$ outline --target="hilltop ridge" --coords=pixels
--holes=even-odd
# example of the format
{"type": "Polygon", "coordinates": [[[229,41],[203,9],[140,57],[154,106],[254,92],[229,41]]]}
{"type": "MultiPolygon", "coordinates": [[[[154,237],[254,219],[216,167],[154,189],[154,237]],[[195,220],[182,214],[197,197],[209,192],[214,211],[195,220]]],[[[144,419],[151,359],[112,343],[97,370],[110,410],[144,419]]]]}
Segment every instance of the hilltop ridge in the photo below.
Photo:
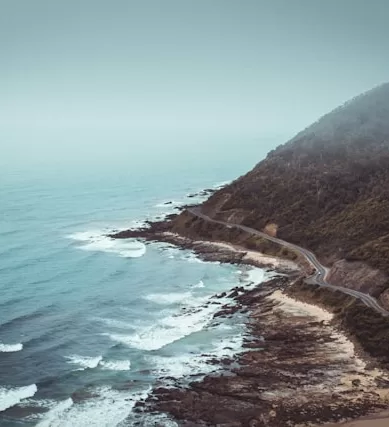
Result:
{"type": "MultiPolygon", "coordinates": [[[[324,116],[286,143],[272,151],[249,172],[213,194],[202,206],[203,211],[213,218],[242,224],[273,233],[282,239],[305,247],[315,252],[324,263],[333,267],[331,274],[333,279],[343,285],[356,286],[381,299],[382,303],[387,304],[389,299],[389,162],[389,82],[352,99],[324,116]],[[357,285],[354,278],[360,279],[357,285]]],[[[209,234],[205,223],[201,226],[184,212],[173,221],[173,230],[183,234],[209,234]]]]}

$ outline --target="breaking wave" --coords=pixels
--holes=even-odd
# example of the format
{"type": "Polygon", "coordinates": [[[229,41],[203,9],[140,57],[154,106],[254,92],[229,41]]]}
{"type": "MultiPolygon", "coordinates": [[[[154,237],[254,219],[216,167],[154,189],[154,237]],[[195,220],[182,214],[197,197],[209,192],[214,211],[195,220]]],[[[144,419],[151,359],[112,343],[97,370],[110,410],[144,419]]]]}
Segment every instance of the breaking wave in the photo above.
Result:
{"type": "Polygon", "coordinates": [[[104,369],[116,371],[126,371],[130,370],[131,365],[130,360],[112,360],[104,361],[105,360],[101,361],[99,365],[104,369]]]}
{"type": "Polygon", "coordinates": [[[75,404],[70,398],[57,404],[45,414],[37,425],[37,427],[73,427],[78,426],[87,427],[116,426],[126,419],[131,412],[137,401],[146,398],[150,390],[135,391],[130,393],[117,391],[107,387],[90,390],[94,397],[75,404]]]}
{"type": "Polygon", "coordinates": [[[0,352],[6,352],[4,353],[13,352],[17,352],[22,350],[23,349],[23,345],[22,343],[12,344],[6,344],[0,343],[0,352]]]}
{"type": "Polygon", "coordinates": [[[78,232],[67,236],[68,238],[83,243],[77,248],[84,250],[89,251],[113,253],[125,258],[135,258],[142,257],[146,252],[146,245],[139,241],[131,239],[125,239],[121,240],[117,239],[113,239],[107,236],[101,231],[78,232]]]}
{"type": "Polygon", "coordinates": [[[24,399],[34,396],[37,391],[37,386],[34,384],[28,386],[22,387],[12,388],[8,388],[0,387],[0,412],[5,410],[18,404],[24,399]]]}
{"type": "Polygon", "coordinates": [[[77,365],[80,367],[78,370],[92,369],[97,367],[102,359],[102,356],[92,357],[75,355],[71,355],[69,356],[65,356],[66,359],[68,359],[68,363],[72,364],[77,365]]]}

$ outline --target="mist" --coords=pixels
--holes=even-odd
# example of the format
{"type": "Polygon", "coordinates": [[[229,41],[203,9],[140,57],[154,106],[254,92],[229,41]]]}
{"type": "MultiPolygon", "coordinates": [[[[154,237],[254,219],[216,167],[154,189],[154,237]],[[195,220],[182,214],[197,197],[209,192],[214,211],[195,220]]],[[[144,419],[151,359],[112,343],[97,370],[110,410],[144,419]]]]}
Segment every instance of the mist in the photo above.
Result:
{"type": "Polygon", "coordinates": [[[110,161],[116,156],[127,156],[142,147],[153,150],[162,145],[165,153],[202,147],[205,155],[212,145],[215,150],[230,144],[265,144],[267,149],[284,141],[344,101],[387,80],[389,61],[385,44],[389,37],[387,23],[389,7],[386,1],[332,0],[325,2],[306,0],[289,1],[233,0],[193,1],[179,0],[154,1],[94,0],[69,1],[37,0],[32,2],[1,0],[0,49],[2,60],[0,71],[0,141],[2,165],[47,164],[54,161],[71,163],[77,157],[87,158],[93,153],[103,159],[111,152],[110,161]]]}

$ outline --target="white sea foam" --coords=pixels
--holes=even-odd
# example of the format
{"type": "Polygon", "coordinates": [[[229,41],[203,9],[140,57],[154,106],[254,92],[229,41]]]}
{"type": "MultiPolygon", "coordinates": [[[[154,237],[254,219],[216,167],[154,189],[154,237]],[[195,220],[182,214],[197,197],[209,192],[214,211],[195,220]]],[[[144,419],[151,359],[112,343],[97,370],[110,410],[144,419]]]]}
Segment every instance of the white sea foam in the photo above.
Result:
{"type": "Polygon", "coordinates": [[[166,305],[174,304],[179,303],[184,303],[188,301],[192,296],[191,292],[184,292],[182,293],[172,293],[164,294],[162,293],[150,294],[144,297],[147,300],[157,304],[166,305]]]}
{"type": "Polygon", "coordinates": [[[165,376],[166,377],[182,378],[188,375],[195,375],[199,373],[207,373],[212,366],[207,365],[205,357],[201,357],[198,355],[186,354],[173,357],[169,356],[150,356],[147,360],[154,367],[152,370],[157,376],[161,377],[165,376]]]}
{"type": "Polygon", "coordinates": [[[126,258],[137,258],[143,256],[146,252],[146,245],[139,241],[131,239],[113,239],[107,236],[100,230],[94,230],[87,232],[77,232],[66,237],[84,243],[78,247],[83,250],[90,251],[113,253],[126,258]]]}
{"type": "Polygon", "coordinates": [[[218,189],[220,189],[224,187],[232,182],[231,180],[226,180],[228,181],[223,181],[218,183],[213,186],[213,188],[218,189]]]}
{"type": "MultiPolygon", "coordinates": [[[[159,320],[156,324],[142,328],[136,333],[131,335],[117,334],[103,334],[109,336],[112,340],[129,346],[135,348],[148,351],[153,350],[157,350],[186,336],[203,329],[213,319],[213,315],[219,307],[214,305],[204,306],[193,307],[179,314],[172,314],[159,320]]],[[[197,299],[198,302],[202,301],[202,306],[205,299],[197,299]]]]}
{"type": "MultiPolygon", "coordinates": [[[[231,357],[236,355],[238,353],[243,350],[243,336],[241,332],[232,336],[228,336],[221,338],[213,343],[214,349],[213,347],[212,353],[216,355],[219,358],[231,357]]],[[[220,325],[222,328],[224,326],[220,325]]]]}
{"type": "Polygon", "coordinates": [[[146,221],[142,220],[132,220],[129,227],[123,227],[119,230],[117,231],[122,231],[127,229],[129,228],[133,230],[144,228],[148,228],[149,226],[149,225],[146,221]]]}
{"type": "Polygon", "coordinates": [[[176,247],[172,246],[168,245],[170,246],[161,246],[160,249],[162,253],[166,256],[171,259],[173,259],[182,254],[182,250],[176,247]]]}
{"type": "Polygon", "coordinates": [[[137,401],[141,399],[146,398],[150,390],[145,390],[131,393],[114,390],[110,388],[105,387],[91,391],[97,396],[78,403],[70,404],[71,399],[60,403],[54,408],[44,415],[40,423],[36,427],[73,427],[77,426],[84,427],[112,427],[116,426],[126,419],[131,412],[137,401]]]}
{"type": "Polygon", "coordinates": [[[126,371],[130,370],[131,365],[130,360],[103,360],[98,364],[104,369],[118,371],[126,371]]]}
{"type": "Polygon", "coordinates": [[[76,355],[72,355],[64,357],[69,360],[68,364],[69,363],[80,366],[79,370],[92,369],[97,367],[102,359],[102,356],[92,357],[76,355]]]}
{"type": "Polygon", "coordinates": [[[59,419],[65,411],[67,411],[73,404],[73,400],[70,398],[67,399],[55,405],[44,415],[44,419],[37,424],[36,427],[50,427],[59,426],[59,419]]]}
{"type": "Polygon", "coordinates": [[[142,417],[142,426],[145,427],[178,427],[178,424],[174,421],[170,419],[168,415],[160,413],[145,413],[142,417]]]}
{"type": "Polygon", "coordinates": [[[197,255],[191,252],[191,253],[186,254],[183,256],[182,257],[183,260],[187,260],[188,262],[195,263],[205,263],[205,261],[201,260],[197,255]]]}
{"type": "Polygon", "coordinates": [[[28,386],[22,387],[12,388],[8,388],[0,387],[0,412],[6,410],[6,409],[16,405],[24,399],[34,396],[37,391],[37,386],[34,384],[28,386]]]}
{"type": "Polygon", "coordinates": [[[109,337],[111,340],[128,346],[131,346],[132,342],[132,335],[118,334],[106,333],[102,333],[101,335],[109,337]]]}
{"type": "Polygon", "coordinates": [[[99,322],[103,323],[108,326],[120,329],[124,329],[128,330],[129,329],[133,329],[129,323],[125,321],[114,319],[108,318],[94,317],[93,319],[99,322]]]}
{"type": "Polygon", "coordinates": [[[15,344],[6,344],[0,343],[0,352],[17,352],[22,350],[23,348],[23,344],[19,343],[15,344]]]}
{"type": "Polygon", "coordinates": [[[191,287],[196,288],[204,288],[205,286],[204,282],[201,280],[200,281],[191,287]]]}
{"type": "Polygon", "coordinates": [[[203,354],[195,354],[189,353],[176,356],[149,356],[147,360],[154,366],[153,370],[156,375],[178,378],[184,377],[189,375],[204,374],[220,369],[222,367],[208,362],[215,358],[219,360],[228,357],[233,357],[242,350],[243,338],[242,333],[238,333],[231,336],[221,337],[212,341],[211,348],[203,354]]]}
{"type": "Polygon", "coordinates": [[[266,270],[259,268],[253,268],[249,270],[242,272],[242,276],[243,282],[246,288],[251,288],[256,286],[266,280],[268,274],[267,274],[266,270]]]}

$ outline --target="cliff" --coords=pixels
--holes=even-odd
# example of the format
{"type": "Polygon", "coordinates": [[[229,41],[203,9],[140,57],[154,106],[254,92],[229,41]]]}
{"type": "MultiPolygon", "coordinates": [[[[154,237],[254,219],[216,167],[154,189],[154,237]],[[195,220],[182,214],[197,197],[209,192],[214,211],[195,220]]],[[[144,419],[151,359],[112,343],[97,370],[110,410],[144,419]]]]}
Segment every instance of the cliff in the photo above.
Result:
{"type": "MultiPolygon", "coordinates": [[[[341,273],[342,264],[337,264],[332,276],[339,284],[354,287],[355,278],[367,275],[371,280],[364,280],[363,290],[377,296],[383,295],[382,300],[388,299],[389,249],[389,82],[357,97],[326,115],[285,144],[272,151],[248,173],[212,195],[202,206],[203,211],[213,218],[232,221],[274,234],[283,239],[305,247],[316,253],[322,262],[330,266],[342,259],[347,272],[354,271],[350,277],[341,273]]],[[[173,223],[173,229],[183,234],[211,237],[217,232],[210,225],[204,224],[184,212],[173,223]]],[[[234,236],[242,243],[244,236],[234,236]]],[[[234,241],[234,237],[228,236],[227,240],[234,241]]],[[[215,234],[220,238],[221,229],[215,234]]]]}

